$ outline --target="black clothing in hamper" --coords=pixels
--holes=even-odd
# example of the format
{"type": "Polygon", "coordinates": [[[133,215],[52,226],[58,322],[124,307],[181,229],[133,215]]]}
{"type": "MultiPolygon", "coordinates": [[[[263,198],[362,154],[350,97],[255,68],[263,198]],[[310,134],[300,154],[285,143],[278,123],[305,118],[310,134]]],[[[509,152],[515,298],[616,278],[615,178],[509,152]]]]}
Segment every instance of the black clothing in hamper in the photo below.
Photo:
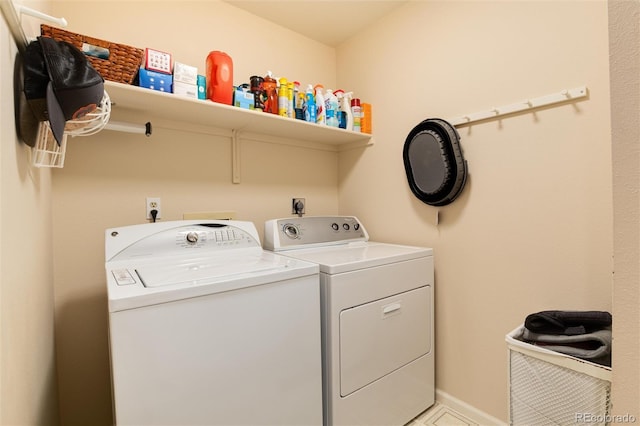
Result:
{"type": "Polygon", "coordinates": [[[532,332],[525,328],[522,337],[525,342],[564,354],[591,361],[606,366],[611,366],[611,345],[612,335],[610,329],[603,329],[584,334],[576,335],[541,334],[532,332]]]}
{"type": "Polygon", "coordinates": [[[525,328],[530,331],[536,333],[560,335],[577,335],[584,334],[610,327],[612,323],[612,317],[609,312],[599,311],[569,311],[549,310],[528,315],[525,320],[525,328]]]}

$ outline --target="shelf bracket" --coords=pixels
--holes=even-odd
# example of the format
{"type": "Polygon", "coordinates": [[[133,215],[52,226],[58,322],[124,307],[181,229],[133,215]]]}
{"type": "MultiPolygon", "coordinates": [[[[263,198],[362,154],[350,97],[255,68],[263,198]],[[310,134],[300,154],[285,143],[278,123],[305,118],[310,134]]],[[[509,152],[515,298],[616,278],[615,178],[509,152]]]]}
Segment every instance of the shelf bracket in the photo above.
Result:
{"type": "Polygon", "coordinates": [[[232,132],[231,140],[232,144],[232,183],[237,184],[241,183],[241,152],[241,145],[239,131],[234,129],[232,132]]]}
{"type": "Polygon", "coordinates": [[[528,99],[508,105],[497,107],[493,107],[489,110],[466,115],[450,120],[451,124],[456,127],[468,125],[472,123],[484,120],[495,119],[506,115],[529,111],[541,107],[564,103],[588,97],[588,90],[586,86],[581,86],[575,88],[536,98],[528,99]]]}

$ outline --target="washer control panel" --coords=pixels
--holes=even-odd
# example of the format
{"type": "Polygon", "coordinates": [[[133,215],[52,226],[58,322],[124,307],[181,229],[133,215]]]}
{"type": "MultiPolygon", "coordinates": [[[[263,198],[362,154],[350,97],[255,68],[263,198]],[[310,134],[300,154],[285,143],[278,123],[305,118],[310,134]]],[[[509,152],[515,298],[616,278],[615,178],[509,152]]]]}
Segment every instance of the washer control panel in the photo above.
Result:
{"type": "Polygon", "coordinates": [[[195,250],[202,254],[220,252],[231,249],[249,248],[260,249],[260,244],[257,233],[253,224],[237,222],[210,221],[206,223],[181,223],[177,221],[174,225],[158,223],[157,227],[149,226],[157,224],[136,225],[128,227],[110,229],[107,233],[106,248],[107,255],[112,254],[107,260],[139,259],[154,258],[191,253],[195,250]],[[140,237],[140,232],[145,232],[144,236],[140,237]]]}
{"type": "Polygon", "coordinates": [[[300,248],[327,245],[343,244],[358,241],[368,241],[368,234],[358,219],[353,216],[317,216],[315,217],[301,217],[269,220],[265,224],[264,248],[275,251],[296,248],[300,248]]]}

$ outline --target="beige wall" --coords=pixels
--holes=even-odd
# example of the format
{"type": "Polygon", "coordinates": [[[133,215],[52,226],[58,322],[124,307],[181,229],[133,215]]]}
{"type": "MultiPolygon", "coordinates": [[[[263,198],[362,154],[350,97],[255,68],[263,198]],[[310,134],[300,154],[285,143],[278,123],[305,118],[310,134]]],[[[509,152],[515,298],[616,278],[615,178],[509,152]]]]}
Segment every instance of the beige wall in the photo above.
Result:
{"type": "Polygon", "coordinates": [[[613,402],[614,413],[621,415],[636,413],[636,419],[640,419],[640,319],[639,311],[640,301],[640,223],[640,153],[639,149],[640,133],[640,54],[638,50],[640,43],[640,2],[614,1],[609,3],[611,91],[612,95],[612,132],[614,223],[614,265],[615,269],[613,293],[615,350],[613,354],[614,375],[613,386],[614,397],[613,402]]]}
{"type": "MultiPolygon", "coordinates": [[[[616,183],[616,202],[612,207],[607,14],[606,2],[411,2],[335,51],[218,2],[76,2],[55,0],[52,13],[68,18],[71,30],[137,46],[172,51],[177,59],[203,68],[209,50],[226,50],[233,58],[237,77],[273,70],[275,74],[349,88],[374,105],[374,146],[342,153],[248,140],[242,142],[242,184],[231,184],[231,141],[212,132],[177,132],[156,123],[153,138],[109,132],[70,141],[65,168],[51,174],[28,167],[26,147],[14,141],[10,76],[14,51],[4,24],[0,22],[1,129],[0,266],[0,364],[0,424],[54,424],[57,418],[52,324],[54,271],[57,368],[61,424],[70,425],[111,423],[103,238],[104,228],[143,222],[145,196],[162,196],[163,220],[180,219],[183,212],[229,210],[260,225],[265,219],[288,215],[291,196],[306,196],[309,214],[355,213],[365,222],[374,239],[435,247],[436,259],[437,389],[500,419],[506,420],[506,347],[503,336],[523,320],[526,314],[543,309],[606,309],[622,316],[615,340],[627,349],[615,359],[614,409],[638,411],[637,366],[637,244],[622,237],[637,229],[637,217],[623,216],[612,236],[613,206],[624,211],[639,204],[623,176],[637,177],[638,164],[623,161],[637,150],[637,134],[623,132],[624,145],[613,167],[629,167],[616,183]],[[589,86],[589,100],[461,129],[462,143],[471,174],[462,197],[449,207],[435,209],[414,199],[407,186],[401,159],[402,143],[413,126],[426,117],[448,118],[580,85],[589,86]],[[614,240],[617,254],[635,253],[617,284],[613,308],[611,298],[614,240]],[[231,24],[244,23],[245,37],[229,37],[231,24]]],[[[146,120],[146,116],[130,116],[131,121],[146,120]]]]}
{"type": "MultiPolygon", "coordinates": [[[[120,120],[139,122],[152,121],[154,132],[152,138],[105,131],[93,137],[70,139],[65,167],[53,174],[54,253],[56,298],[56,330],[61,421],[65,425],[108,424],[111,420],[111,402],[108,359],[106,287],[104,277],[104,229],[111,227],[145,222],[145,196],[159,196],[162,203],[162,220],[178,220],[184,212],[235,211],[238,219],[254,221],[262,234],[262,224],[269,218],[290,216],[291,197],[306,197],[308,214],[331,214],[337,212],[337,151],[302,148],[297,144],[266,143],[246,139],[241,141],[241,184],[231,183],[231,140],[203,124],[196,132],[177,131],[152,117],[123,114],[115,105],[114,112],[120,120]]],[[[207,53],[212,50],[224,50],[234,59],[234,83],[247,82],[250,76],[272,70],[275,75],[298,79],[302,83],[335,84],[335,50],[291,33],[223,3],[213,2],[83,2],[55,1],[54,13],[67,19],[71,30],[122,43],[172,52],[175,60],[198,66],[203,75],[207,53]],[[242,25],[243,37],[231,36],[239,32],[238,25],[242,25]],[[314,56],[295,61],[309,52],[314,56]],[[99,15],[97,20],[86,18],[99,15]]]]}
{"type": "Polygon", "coordinates": [[[531,313],[547,309],[612,310],[612,211],[607,2],[410,2],[338,49],[338,84],[353,88],[364,100],[373,104],[375,146],[340,155],[339,212],[358,215],[367,226],[372,239],[434,247],[436,283],[436,388],[505,422],[507,417],[507,352],[504,337],[531,313]],[[579,86],[589,86],[588,100],[459,128],[470,176],[461,198],[439,209],[422,203],[410,193],[403,166],[402,149],[407,133],[423,119],[430,117],[451,118],[579,86]],[[376,47],[372,56],[366,48],[376,47]]]}
{"type": "Polygon", "coordinates": [[[41,170],[30,167],[30,149],[17,139],[14,122],[13,69],[17,49],[4,20],[0,19],[0,244],[0,425],[33,425],[38,424],[55,425],[58,421],[54,340],[53,265],[51,229],[53,225],[51,211],[51,174],[49,170],[41,170]]]}

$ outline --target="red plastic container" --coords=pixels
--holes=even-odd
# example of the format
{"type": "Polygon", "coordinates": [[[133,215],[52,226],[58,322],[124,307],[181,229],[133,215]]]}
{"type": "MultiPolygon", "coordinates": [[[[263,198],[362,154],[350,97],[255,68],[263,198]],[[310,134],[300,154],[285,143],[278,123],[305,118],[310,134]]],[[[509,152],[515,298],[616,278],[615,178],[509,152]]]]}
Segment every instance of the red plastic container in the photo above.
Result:
{"type": "Polygon", "coordinates": [[[206,64],[206,77],[207,99],[220,103],[232,105],[233,99],[233,63],[231,57],[223,51],[211,51],[207,57],[206,64]]]}

